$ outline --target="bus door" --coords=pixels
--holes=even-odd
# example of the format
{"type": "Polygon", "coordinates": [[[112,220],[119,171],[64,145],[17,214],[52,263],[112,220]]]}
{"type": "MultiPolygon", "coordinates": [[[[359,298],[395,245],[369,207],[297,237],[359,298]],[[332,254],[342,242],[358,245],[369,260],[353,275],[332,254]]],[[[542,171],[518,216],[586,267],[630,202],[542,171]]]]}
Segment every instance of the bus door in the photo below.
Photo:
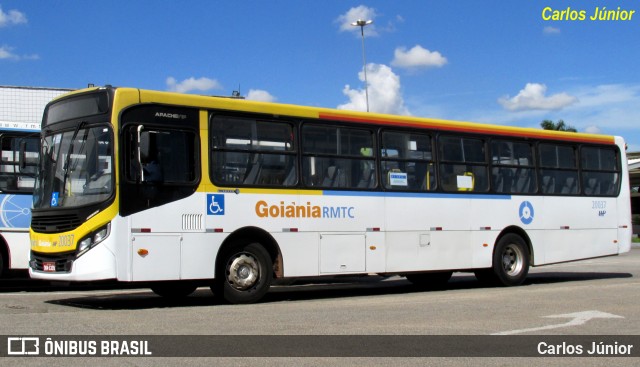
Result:
{"type": "Polygon", "coordinates": [[[198,133],[198,110],[145,105],[135,107],[124,112],[122,117],[121,174],[125,178],[121,184],[120,213],[128,219],[128,225],[131,230],[130,241],[131,272],[133,281],[180,279],[184,232],[183,219],[186,215],[204,212],[204,207],[193,205],[197,200],[194,195],[200,180],[200,167],[198,133]]]}

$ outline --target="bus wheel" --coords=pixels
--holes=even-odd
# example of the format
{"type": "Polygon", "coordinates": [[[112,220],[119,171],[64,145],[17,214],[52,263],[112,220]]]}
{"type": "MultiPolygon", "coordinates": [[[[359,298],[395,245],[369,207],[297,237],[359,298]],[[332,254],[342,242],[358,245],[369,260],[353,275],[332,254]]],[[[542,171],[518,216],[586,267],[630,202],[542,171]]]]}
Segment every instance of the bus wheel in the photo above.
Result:
{"type": "Polygon", "coordinates": [[[491,269],[480,269],[475,272],[476,277],[482,282],[505,286],[515,286],[523,283],[527,276],[529,270],[530,258],[526,243],[519,235],[511,233],[504,236],[499,240],[494,251],[493,258],[493,265],[491,269]]]}
{"type": "Polygon", "coordinates": [[[221,271],[217,276],[212,289],[215,294],[221,294],[227,302],[236,304],[243,303],[252,303],[257,301],[263,297],[269,289],[273,279],[273,264],[270,255],[263,246],[258,243],[251,243],[244,245],[231,247],[230,249],[222,254],[221,271]]]}
{"type": "Polygon", "coordinates": [[[448,282],[452,275],[453,271],[445,271],[441,272],[425,273],[413,274],[409,274],[405,276],[409,281],[415,285],[426,288],[440,288],[445,286],[448,282]]]}
{"type": "Polygon", "coordinates": [[[3,254],[1,250],[0,253],[0,278],[2,277],[4,270],[4,263],[3,254]]]}
{"type": "Polygon", "coordinates": [[[187,282],[162,282],[154,285],[150,288],[154,293],[160,296],[168,298],[181,298],[186,297],[193,293],[197,288],[195,284],[187,282]]]}

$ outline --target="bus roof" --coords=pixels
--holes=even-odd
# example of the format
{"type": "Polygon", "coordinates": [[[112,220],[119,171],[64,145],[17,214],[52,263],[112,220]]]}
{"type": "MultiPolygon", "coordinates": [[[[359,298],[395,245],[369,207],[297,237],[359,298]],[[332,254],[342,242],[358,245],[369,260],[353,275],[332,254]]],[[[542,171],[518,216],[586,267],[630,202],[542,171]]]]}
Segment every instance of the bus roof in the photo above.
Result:
{"type": "MultiPolygon", "coordinates": [[[[162,103],[203,108],[211,108],[285,116],[347,122],[358,124],[367,124],[426,129],[433,130],[492,135],[497,136],[527,138],[546,139],[573,142],[604,144],[615,144],[615,137],[608,135],[556,131],[533,128],[514,127],[501,125],[408,116],[393,115],[333,109],[267,102],[261,102],[235,98],[185,94],[172,92],[127,88],[115,88],[120,93],[134,93],[139,94],[139,102],[144,103],[162,103]]],[[[92,89],[84,89],[85,92],[92,89]]]]}

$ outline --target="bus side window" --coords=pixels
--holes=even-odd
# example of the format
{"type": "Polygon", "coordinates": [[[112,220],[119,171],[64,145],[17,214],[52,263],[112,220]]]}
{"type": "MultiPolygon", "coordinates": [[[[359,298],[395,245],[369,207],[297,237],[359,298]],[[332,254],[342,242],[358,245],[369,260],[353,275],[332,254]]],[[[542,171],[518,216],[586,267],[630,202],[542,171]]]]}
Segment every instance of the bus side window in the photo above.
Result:
{"type": "Polygon", "coordinates": [[[37,172],[37,167],[39,144],[39,138],[30,136],[6,135],[2,134],[0,138],[0,191],[5,192],[32,192],[35,180],[34,178],[37,172]]]}
{"type": "Polygon", "coordinates": [[[381,148],[380,152],[383,184],[385,188],[391,190],[414,191],[430,191],[435,190],[437,186],[433,161],[432,140],[430,135],[423,133],[414,133],[398,131],[383,131],[381,148]]]}
{"type": "Polygon", "coordinates": [[[250,116],[242,117],[235,117],[219,115],[211,115],[211,148],[210,171],[213,182],[217,184],[231,186],[295,186],[298,181],[297,173],[295,137],[293,125],[285,121],[258,119],[250,116]]]}
{"type": "Polygon", "coordinates": [[[531,142],[506,140],[500,138],[492,140],[490,145],[491,149],[491,182],[492,190],[499,193],[533,193],[537,191],[537,183],[535,177],[535,167],[533,161],[533,147],[531,142]]]}
{"type": "Polygon", "coordinates": [[[374,145],[374,133],[370,130],[358,128],[347,128],[328,124],[322,125],[308,123],[302,126],[302,164],[304,184],[309,187],[321,187],[342,189],[355,188],[374,188],[376,183],[374,145]]]}
{"type": "Polygon", "coordinates": [[[617,180],[620,170],[618,162],[619,158],[616,149],[609,147],[584,146],[581,150],[581,178],[584,194],[588,196],[618,196],[619,186],[617,180]]]}
{"type": "Polygon", "coordinates": [[[578,179],[578,171],[576,157],[577,147],[572,145],[564,144],[557,144],[543,143],[539,145],[539,149],[541,188],[542,193],[546,194],[575,195],[579,193],[579,189],[580,183],[578,179]]]}
{"type": "Polygon", "coordinates": [[[462,137],[460,136],[441,136],[439,139],[439,150],[441,161],[440,167],[442,186],[447,191],[459,191],[486,192],[489,188],[489,180],[487,156],[485,152],[486,143],[483,139],[462,137]]]}
{"type": "Polygon", "coordinates": [[[151,136],[151,132],[143,131],[140,136],[140,140],[139,144],[140,150],[140,162],[142,166],[142,182],[158,183],[163,181],[162,167],[160,161],[160,154],[155,143],[151,136]]]}

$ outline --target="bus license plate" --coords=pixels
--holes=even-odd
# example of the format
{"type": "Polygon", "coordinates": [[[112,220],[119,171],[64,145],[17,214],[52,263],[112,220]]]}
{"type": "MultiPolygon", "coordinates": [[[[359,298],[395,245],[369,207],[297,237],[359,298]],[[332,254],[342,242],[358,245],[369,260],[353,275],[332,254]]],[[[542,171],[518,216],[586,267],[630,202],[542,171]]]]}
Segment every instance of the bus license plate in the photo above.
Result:
{"type": "Polygon", "coordinates": [[[56,270],[55,262],[44,262],[43,265],[43,271],[48,272],[55,272],[56,270]]]}

